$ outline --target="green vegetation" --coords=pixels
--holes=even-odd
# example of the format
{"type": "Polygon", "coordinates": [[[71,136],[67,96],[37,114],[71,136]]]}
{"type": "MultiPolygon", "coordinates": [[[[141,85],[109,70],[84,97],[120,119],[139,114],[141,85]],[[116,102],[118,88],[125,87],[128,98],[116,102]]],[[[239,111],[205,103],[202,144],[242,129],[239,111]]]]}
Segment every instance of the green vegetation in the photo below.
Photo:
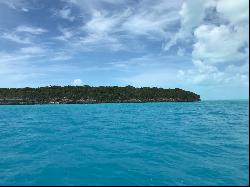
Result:
{"type": "Polygon", "coordinates": [[[131,86],[121,87],[114,86],[112,87],[105,86],[95,87],[86,86],[64,86],[66,87],[55,86],[35,88],[0,88],[0,104],[6,105],[7,104],[73,104],[96,103],[105,103],[142,102],[191,102],[200,100],[200,96],[194,93],[177,88],[174,89],[152,88],[147,87],[137,88],[131,86]]]}

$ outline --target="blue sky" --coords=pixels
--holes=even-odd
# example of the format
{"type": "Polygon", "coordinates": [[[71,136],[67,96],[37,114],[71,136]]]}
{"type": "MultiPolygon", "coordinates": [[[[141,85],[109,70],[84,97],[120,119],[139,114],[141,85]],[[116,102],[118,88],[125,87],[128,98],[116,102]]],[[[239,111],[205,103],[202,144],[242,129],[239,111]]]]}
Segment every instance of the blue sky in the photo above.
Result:
{"type": "Polygon", "coordinates": [[[120,86],[131,85],[138,87],[149,86],[154,86],[166,88],[173,88],[178,87],[196,92],[201,95],[202,99],[248,99],[249,75],[249,0],[153,0],[27,0],[0,0],[0,87],[34,87],[50,85],[116,85],[120,86]]]}

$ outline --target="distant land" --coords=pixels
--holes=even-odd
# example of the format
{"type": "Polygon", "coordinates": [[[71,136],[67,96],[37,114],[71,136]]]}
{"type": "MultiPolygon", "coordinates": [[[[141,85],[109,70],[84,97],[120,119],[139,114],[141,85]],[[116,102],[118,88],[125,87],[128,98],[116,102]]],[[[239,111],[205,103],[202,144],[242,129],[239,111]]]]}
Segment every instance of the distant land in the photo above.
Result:
{"type": "Polygon", "coordinates": [[[83,86],[51,86],[35,88],[0,88],[0,105],[21,105],[44,104],[84,104],[107,103],[134,103],[157,102],[190,102],[201,101],[200,96],[192,92],[183,90],[178,88],[172,89],[166,89],[153,87],[153,88],[148,87],[136,88],[132,86],[119,87],[117,86],[107,86],[93,87],[87,85],[83,86]]]}

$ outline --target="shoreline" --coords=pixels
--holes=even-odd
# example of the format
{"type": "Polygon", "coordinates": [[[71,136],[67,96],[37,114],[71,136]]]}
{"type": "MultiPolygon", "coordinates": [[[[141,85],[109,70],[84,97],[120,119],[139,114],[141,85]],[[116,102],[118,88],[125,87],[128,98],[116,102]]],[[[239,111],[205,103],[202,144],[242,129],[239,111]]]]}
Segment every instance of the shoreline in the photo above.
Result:
{"type": "Polygon", "coordinates": [[[176,100],[172,101],[119,101],[101,102],[68,102],[69,103],[58,102],[40,103],[21,103],[1,103],[0,101],[0,106],[23,105],[73,105],[96,104],[127,104],[125,103],[131,104],[135,104],[142,103],[140,104],[147,103],[186,103],[201,102],[201,100],[177,100],[179,101],[176,100]]]}

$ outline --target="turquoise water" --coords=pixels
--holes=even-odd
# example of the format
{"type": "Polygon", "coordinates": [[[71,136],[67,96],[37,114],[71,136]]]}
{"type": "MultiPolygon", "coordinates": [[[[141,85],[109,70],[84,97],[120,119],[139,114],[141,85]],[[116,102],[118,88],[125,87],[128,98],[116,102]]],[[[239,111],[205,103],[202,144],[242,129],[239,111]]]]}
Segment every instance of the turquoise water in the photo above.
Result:
{"type": "Polygon", "coordinates": [[[157,103],[135,104],[104,104],[82,105],[46,105],[24,106],[0,106],[0,185],[245,185],[249,184],[249,152],[249,130],[248,101],[204,101],[196,103],[157,103]]]}

